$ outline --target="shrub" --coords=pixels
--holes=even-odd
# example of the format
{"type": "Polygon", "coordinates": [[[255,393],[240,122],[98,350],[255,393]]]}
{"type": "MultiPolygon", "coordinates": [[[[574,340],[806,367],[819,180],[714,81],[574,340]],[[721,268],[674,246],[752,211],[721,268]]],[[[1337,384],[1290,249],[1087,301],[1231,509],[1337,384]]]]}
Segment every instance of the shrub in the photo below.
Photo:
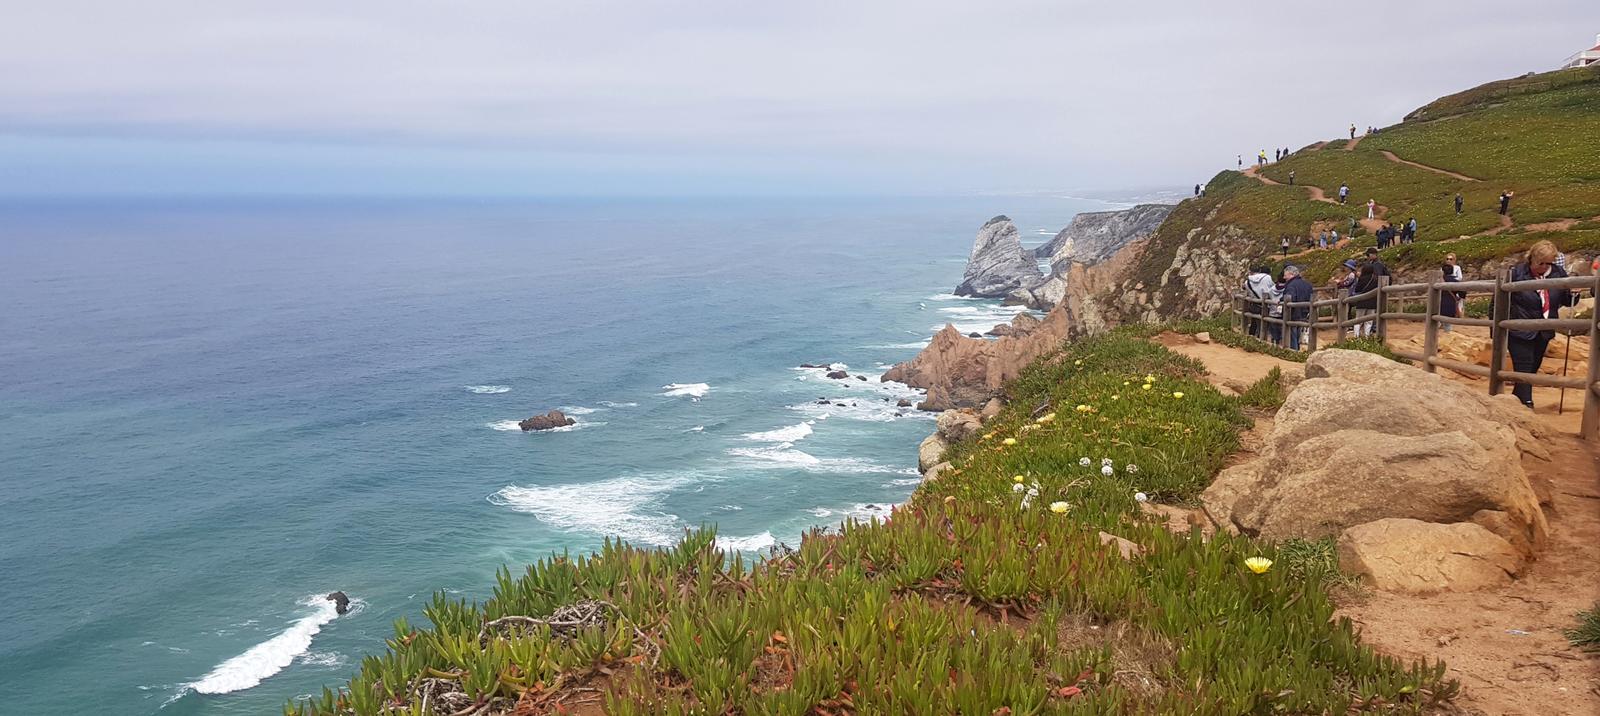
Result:
{"type": "Polygon", "coordinates": [[[1600,652],[1600,601],[1589,610],[1577,613],[1578,626],[1564,630],[1563,633],[1572,645],[1586,651],[1595,652],[1600,652]]]}
{"type": "Polygon", "coordinates": [[[1275,366],[1267,375],[1253,384],[1237,398],[1241,403],[1248,406],[1263,409],[1276,409],[1282,405],[1286,397],[1286,392],[1282,383],[1282,371],[1275,366]]]}
{"type": "Polygon", "coordinates": [[[1379,355],[1394,361],[1403,363],[1408,362],[1395,354],[1386,344],[1383,340],[1375,335],[1356,338],[1346,338],[1327,347],[1331,348],[1362,351],[1379,355]]]}

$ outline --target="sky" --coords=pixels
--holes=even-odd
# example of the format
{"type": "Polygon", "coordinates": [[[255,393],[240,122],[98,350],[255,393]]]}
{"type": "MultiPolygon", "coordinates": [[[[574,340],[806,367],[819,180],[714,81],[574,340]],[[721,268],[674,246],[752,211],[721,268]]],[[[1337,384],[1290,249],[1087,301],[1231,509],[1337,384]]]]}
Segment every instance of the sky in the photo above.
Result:
{"type": "Polygon", "coordinates": [[[1349,124],[1387,126],[1433,98],[1492,80],[1554,68],[1567,55],[1595,44],[1600,8],[1597,0],[1427,0],[943,1],[733,1],[489,0],[427,3],[390,0],[172,1],[0,0],[0,196],[207,195],[507,196],[737,194],[925,194],[1080,191],[1191,185],[1263,148],[1300,146],[1345,134],[1349,124]]]}

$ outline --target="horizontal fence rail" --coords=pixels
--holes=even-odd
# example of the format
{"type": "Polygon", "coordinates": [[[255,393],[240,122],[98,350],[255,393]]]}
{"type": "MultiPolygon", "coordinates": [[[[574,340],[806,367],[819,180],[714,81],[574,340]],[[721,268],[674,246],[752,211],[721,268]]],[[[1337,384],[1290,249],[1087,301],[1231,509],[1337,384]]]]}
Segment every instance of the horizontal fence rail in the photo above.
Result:
{"type": "Polygon", "coordinates": [[[1386,340],[1390,321],[1423,322],[1423,350],[1392,350],[1397,356],[1420,364],[1428,373],[1442,368],[1489,379],[1489,393],[1497,396],[1508,382],[1581,391],[1584,400],[1580,434],[1587,439],[1600,439],[1600,310],[1585,318],[1509,318],[1513,292],[1560,289],[1600,296],[1600,275],[1511,281],[1507,270],[1493,280],[1391,284],[1388,276],[1378,277],[1378,287],[1355,295],[1339,295],[1347,291],[1330,287],[1316,287],[1311,301],[1266,300],[1241,291],[1233,296],[1231,313],[1235,330],[1257,339],[1310,351],[1318,350],[1319,330],[1335,330],[1340,337],[1348,330],[1386,340]],[[1569,341],[1586,334],[1590,353],[1584,377],[1521,373],[1505,368],[1508,340],[1512,331],[1554,331],[1566,334],[1569,341]],[[1489,328],[1492,350],[1489,366],[1485,366],[1443,358],[1438,355],[1439,326],[1468,326],[1489,328]],[[1468,296],[1491,299],[1491,318],[1472,318],[1441,315],[1442,291],[1458,294],[1458,306],[1464,306],[1468,296]],[[1269,341],[1267,333],[1276,333],[1279,339],[1269,341]],[[1357,308],[1355,304],[1370,304],[1373,308],[1357,308]]]}

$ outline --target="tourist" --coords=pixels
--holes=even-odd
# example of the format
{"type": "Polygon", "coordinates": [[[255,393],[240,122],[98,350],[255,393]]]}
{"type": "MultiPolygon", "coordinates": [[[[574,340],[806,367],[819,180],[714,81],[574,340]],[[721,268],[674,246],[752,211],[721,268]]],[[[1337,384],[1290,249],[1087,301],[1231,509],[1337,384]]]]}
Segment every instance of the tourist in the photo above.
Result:
{"type": "MultiPolygon", "coordinates": [[[[1557,318],[1560,307],[1572,305],[1573,297],[1567,289],[1546,289],[1514,291],[1510,292],[1509,319],[1557,318]]],[[[1538,372],[1548,345],[1555,335],[1554,330],[1510,330],[1508,338],[1508,347],[1515,372],[1533,374],[1538,372]]],[[[1567,273],[1553,263],[1559,253],[1554,244],[1547,240],[1540,240],[1528,249],[1525,261],[1512,267],[1510,277],[1511,282],[1548,278],[1565,278],[1567,273]]],[[[1533,408],[1532,385],[1519,382],[1513,387],[1513,393],[1526,407],[1533,408]]]]}
{"type": "Polygon", "coordinates": [[[1361,297],[1350,303],[1355,318],[1362,320],[1353,327],[1354,337],[1359,338],[1375,334],[1375,325],[1370,317],[1376,312],[1377,300],[1375,290],[1378,286],[1378,275],[1375,270],[1375,265],[1382,266],[1378,262],[1370,260],[1362,266],[1356,279],[1350,289],[1350,296],[1357,296],[1371,292],[1372,295],[1361,297]]]}
{"type": "Polygon", "coordinates": [[[1258,154],[1258,166],[1263,166],[1267,163],[1265,151],[1264,149],[1261,149],[1258,154]]]}
{"type": "Polygon", "coordinates": [[[1418,226],[1416,219],[1413,216],[1408,222],[1405,231],[1405,243],[1409,244],[1414,243],[1418,226]]]}
{"type": "Polygon", "coordinates": [[[1275,148],[1274,157],[1274,162],[1281,160],[1281,154],[1278,149],[1275,148]]]}
{"type": "Polygon", "coordinates": [[[1202,184],[1200,187],[1200,195],[1203,199],[1206,195],[1208,184],[1202,184]]]}
{"type": "Polygon", "coordinates": [[[1369,199],[1367,206],[1367,219],[1371,220],[1375,219],[1375,210],[1376,204],[1374,199],[1369,199]]]}
{"type": "Polygon", "coordinates": [[[1330,246],[1337,247],[1339,240],[1338,230],[1334,229],[1330,231],[1330,246]]]}
{"type": "Polygon", "coordinates": [[[1295,185],[1295,171],[1291,170],[1288,175],[1288,182],[1291,186],[1295,185]]]}
{"type": "Polygon", "coordinates": [[[1353,122],[1349,128],[1350,139],[1354,141],[1356,130],[1356,126],[1353,122]]]}
{"type": "Polygon", "coordinates": [[[1286,235],[1281,238],[1281,250],[1283,256],[1287,256],[1290,242],[1288,236],[1286,235]]]}
{"type": "Polygon", "coordinates": [[[1377,276],[1391,276],[1390,272],[1380,259],[1378,250],[1370,247],[1365,251],[1366,263],[1374,267],[1374,271],[1377,276]]]}
{"type": "Polygon", "coordinates": [[[1349,188],[1347,184],[1341,184],[1341,185],[1338,191],[1339,199],[1341,204],[1346,204],[1349,193],[1349,188]]]}
{"type": "Polygon", "coordinates": [[[1322,229],[1319,233],[1318,240],[1318,248],[1325,249],[1328,247],[1328,232],[1326,229],[1322,229]]]}
{"type": "Polygon", "coordinates": [[[1236,155],[1238,165],[1238,169],[1242,171],[1242,154],[1236,155]]]}
{"type": "Polygon", "coordinates": [[[1196,184],[1194,188],[1194,196],[1197,197],[1200,195],[1200,185],[1196,184]]]}
{"type": "MultiPolygon", "coordinates": [[[[1312,301],[1314,296],[1314,286],[1302,276],[1301,268],[1291,265],[1284,268],[1285,285],[1283,289],[1283,300],[1288,303],[1307,303],[1312,301]]],[[[1311,313],[1310,306],[1296,306],[1289,309],[1286,313],[1287,320],[1294,322],[1307,321],[1311,313]]],[[[1289,346],[1290,350],[1300,350],[1303,332],[1310,329],[1295,326],[1288,326],[1289,346]]]]}
{"type": "Polygon", "coordinates": [[[1358,276],[1358,266],[1356,260],[1352,259],[1347,259],[1341,264],[1345,271],[1345,275],[1332,280],[1335,289],[1348,291],[1352,288],[1358,276]]]}
{"type": "MultiPolygon", "coordinates": [[[[1459,317],[1460,309],[1460,294],[1454,291],[1446,290],[1439,291],[1439,316],[1459,317]]],[[[1442,278],[1444,282],[1460,282],[1459,267],[1454,265],[1452,256],[1447,256],[1441,267],[1442,278]]],[[[1452,331],[1452,326],[1448,323],[1440,323],[1441,329],[1446,332],[1452,331]]]]}
{"type": "Polygon", "coordinates": [[[1463,196],[1458,192],[1454,198],[1454,206],[1456,215],[1461,215],[1463,208],[1463,196]]]}
{"type": "Polygon", "coordinates": [[[1499,214],[1504,215],[1508,215],[1509,204],[1513,195],[1511,191],[1507,190],[1500,195],[1499,214]]]}
{"type": "Polygon", "coordinates": [[[1265,322],[1260,317],[1269,312],[1268,304],[1278,300],[1278,290],[1268,268],[1263,265],[1251,269],[1251,273],[1246,278],[1245,287],[1247,294],[1258,302],[1252,303],[1247,313],[1258,316],[1249,324],[1251,334],[1259,338],[1265,339],[1269,333],[1265,322]]]}

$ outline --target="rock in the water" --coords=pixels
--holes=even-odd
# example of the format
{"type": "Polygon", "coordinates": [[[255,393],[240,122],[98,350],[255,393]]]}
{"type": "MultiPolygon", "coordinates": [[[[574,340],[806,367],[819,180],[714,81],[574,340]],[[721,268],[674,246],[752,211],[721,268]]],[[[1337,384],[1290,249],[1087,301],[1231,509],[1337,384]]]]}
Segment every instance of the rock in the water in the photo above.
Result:
{"type": "Polygon", "coordinates": [[[941,462],[944,454],[948,448],[948,444],[940,434],[936,432],[929,436],[920,444],[918,449],[919,471],[925,473],[935,465],[941,462]]]}
{"type": "Polygon", "coordinates": [[[988,336],[1001,337],[1013,335],[1014,330],[1010,324],[1003,323],[996,325],[984,334],[988,336]]]}
{"type": "Polygon", "coordinates": [[[956,443],[970,438],[981,432],[982,428],[981,423],[977,417],[970,413],[957,410],[947,410],[940,414],[936,423],[938,434],[948,443],[956,443]]]}
{"type": "Polygon", "coordinates": [[[955,408],[980,408],[999,393],[1003,386],[1036,358],[1059,346],[1072,332],[1071,318],[1066,308],[1058,307],[1024,335],[1009,336],[990,341],[969,339],[948,324],[913,360],[898,364],[884,374],[882,380],[899,382],[928,391],[926,399],[919,407],[924,410],[943,410],[955,408]]]}
{"type": "Polygon", "coordinates": [[[552,410],[544,415],[537,415],[519,422],[519,427],[524,431],[532,431],[547,430],[576,424],[575,420],[566,416],[561,410],[552,410]]]}
{"type": "Polygon", "coordinates": [[[350,599],[343,591],[336,591],[325,596],[326,599],[333,602],[338,615],[343,615],[349,612],[350,599]]]}
{"type": "Polygon", "coordinates": [[[1028,287],[1041,281],[1043,276],[1039,269],[1037,260],[1021,246],[1019,232],[1009,218],[1002,215],[990,219],[978,232],[962,281],[955,290],[955,295],[995,298],[1002,298],[1015,289],[1028,287]]]}
{"type": "Polygon", "coordinates": [[[897,407],[912,407],[913,403],[908,399],[902,399],[897,400],[897,407]]]}
{"type": "Polygon", "coordinates": [[[976,332],[970,332],[967,337],[978,339],[982,339],[984,337],[983,334],[976,332]]]}
{"type": "Polygon", "coordinates": [[[856,375],[855,378],[860,381],[866,381],[868,380],[866,376],[862,375],[856,375]]]}
{"type": "Polygon", "coordinates": [[[850,376],[847,371],[839,370],[834,370],[825,374],[826,378],[839,380],[846,379],[850,376]]]}
{"type": "Polygon", "coordinates": [[[1256,459],[1224,470],[1201,497],[1207,513],[1221,526],[1275,539],[1328,537],[1360,524],[1392,517],[1444,524],[1469,521],[1481,510],[1501,511],[1530,544],[1542,544],[1547,530],[1545,517],[1520,463],[1519,443],[1536,443],[1537,428],[1499,402],[1456,382],[1363,351],[1327,350],[1311,355],[1306,367],[1306,379],[1290,392],[1256,459]]]}
{"type": "Polygon", "coordinates": [[[1410,519],[1388,518],[1350,527],[1340,535],[1337,546],[1341,571],[1358,575],[1369,585],[1381,590],[1423,594],[1444,591],[1466,591],[1509,583],[1522,569],[1523,561],[1511,544],[1478,524],[1468,523],[1439,524],[1410,519]]]}

